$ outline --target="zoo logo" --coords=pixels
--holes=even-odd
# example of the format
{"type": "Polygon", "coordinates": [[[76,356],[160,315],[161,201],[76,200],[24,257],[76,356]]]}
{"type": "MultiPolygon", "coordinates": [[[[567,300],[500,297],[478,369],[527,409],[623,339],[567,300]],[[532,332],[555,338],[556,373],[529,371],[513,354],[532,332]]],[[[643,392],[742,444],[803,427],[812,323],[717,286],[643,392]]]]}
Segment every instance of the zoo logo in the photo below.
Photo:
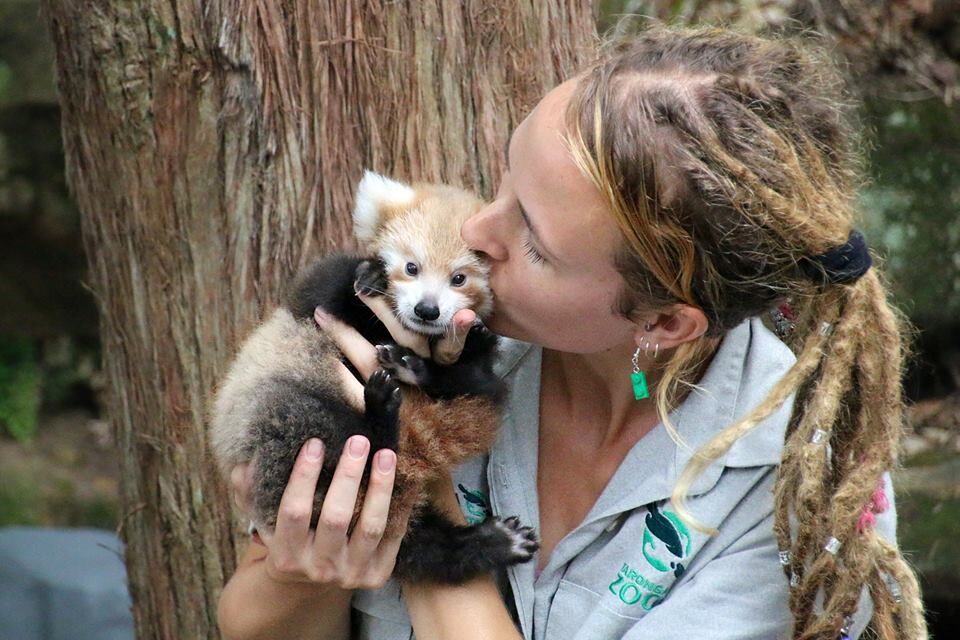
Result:
{"type": "Polygon", "coordinates": [[[644,557],[653,568],[661,572],[673,571],[675,579],[681,577],[685,569],[680,561],[685,559],[690,551],[691,537],[688,529],[676,514],[666,510],[661,514],[655,502],[647,506],[649,512],[645,518],[646,528],[643,535],[642,550],[644,557]]]}
{"type": "Polygon", "coordinates": [[[490,510],[487,503],[486,497],[480,490],[470,490],[458,483],[457,487],[462,497],[461,506],[469,525],[477,524],[487,519],[490,515],[490,510]]]}
{"type": "MultiPolygon", "coordinates": [[[[644,558],[651,568],[661,573],[672,573],[674,579],[679,578],[686,568],[682,562],[690,553],[691,537],[686,525],[673,513],[668,511],[661,513],[656,504],[652,502],[648,507],[642,542],[642,552],[644,558]]],[[[625,604],[630,605],[639,604],[645,610],[649,610],[655,606],[664,598],[669,587],[649,579],[625,562],[618,573],[617,577],[609,586],[609,590],[625,604]]]]}

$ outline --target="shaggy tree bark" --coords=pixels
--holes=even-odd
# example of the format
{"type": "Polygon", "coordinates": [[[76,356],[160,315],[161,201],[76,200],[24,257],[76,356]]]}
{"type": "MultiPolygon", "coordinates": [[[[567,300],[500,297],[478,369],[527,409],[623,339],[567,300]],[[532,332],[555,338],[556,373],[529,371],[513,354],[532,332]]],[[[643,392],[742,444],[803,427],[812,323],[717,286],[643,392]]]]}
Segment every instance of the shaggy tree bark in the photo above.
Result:
{"type": "Polygon", "coordinates": [[[506,135],[536,97],[563,77],[587,52],[593,30],[592,10],[587,0],[339,1],[307,0],[70,0],[44,0],[43,10],[55,45],[68,179],[83,216],[83,236],[100,313],[105,366],[111,392],[108,409],[116,435],[125,509],[121,525],[139,638],[215,638],[216,599],[235,563],[235,539],[226,492],[209,458],[205,437],[205,402],[241,337],[273,302],[294,271],[310,254],[346,244],[353,187],[365,166],[404,178],[448,181],[474,187],[487,195],[501,168],[506,135]]]}

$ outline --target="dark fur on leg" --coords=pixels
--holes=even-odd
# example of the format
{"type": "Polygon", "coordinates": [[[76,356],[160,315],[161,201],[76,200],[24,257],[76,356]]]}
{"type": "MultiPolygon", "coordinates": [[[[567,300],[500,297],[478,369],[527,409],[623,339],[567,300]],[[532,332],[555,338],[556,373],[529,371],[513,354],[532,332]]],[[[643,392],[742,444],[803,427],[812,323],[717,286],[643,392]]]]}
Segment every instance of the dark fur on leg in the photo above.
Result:
{"type": "Polygon", "coordinates": [[[401,401],[400,387],[388,372],[381,369],[371,375],[364,388],[364,397],[366,417],[371,436],[371,452],[386,448],[397,451],[399,439],[399,413],[401,401]]]}
{"type": "Polygon", "coordinates": [[[354,289],[358,295],[375,296],[384,295],[389,287],[389,283],[385,269],[385,265],[381,260],[369,259],[358,263],[355,273],[354,289]]]}
{"type": "MultiPolygon", "coordinates": [[[[379,431],[375,433],[364,416],[355,411],[341,398],[291,379],[279,379],[264,404],[263,416],[257,422],[255,439],[258,445],[254,461],[254,518],[258,525],[269,530],[275,526],[277,512],[298,452],[308,438],[317,437],[323,441],[325,452],[311,523],[315,525],[326,489],[331,482],[334,470],[347,439],[354,434],[361,434],[372,440],[383,437],[379,431]]],[[[396,433],[396,418],[394,418],[394,433],[396,433]]]]}
{"type": "Polygon", "coordinates": [[[308,266],[297,278],[286,297],[286,305],[297,319],[313,318],[315,307],[321,307],[328,313],[355,328],[369,341],[374,344],[392,342],[392,337],[383,325],[356,294],[354,288],[358,266],[365,262],[379,262],[359,256],[340,254],[335,254],[318,260],[308,266]]]}
{"type": "Polygon", "coordinates": [[[428,505],[411,525],[398,554],[394,575],[403,580],[457,584],[511,565],[529,561],[540,546],[532,528],[521,526],[516,517],[503,520],[493,517],[477,525],[462,526],[454,524],[445,516],[428,505]]]}
{"type": "Polygon", "coordinates": [[[431,361],[422,359],[410,349],[396,345],[381,345],[377,347],[379,361],[382,367],[396,373],[401,380],[419,387],[430,397],[436,399],[452,399],[468,395],[490,398],[498,403],[503,399],[504,389],[503,384],[493,371],[493,364],[496,353],[496,337],[482,327],[473,329],[469,332],[460,360],[450,365],[439,365],[431,361]]]}

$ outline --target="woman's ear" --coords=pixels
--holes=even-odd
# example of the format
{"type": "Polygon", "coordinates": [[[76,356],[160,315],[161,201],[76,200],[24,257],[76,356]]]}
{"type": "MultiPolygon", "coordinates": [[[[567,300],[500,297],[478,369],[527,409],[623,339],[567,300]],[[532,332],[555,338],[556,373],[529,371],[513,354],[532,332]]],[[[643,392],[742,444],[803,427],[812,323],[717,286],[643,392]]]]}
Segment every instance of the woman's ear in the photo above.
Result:
{"type": "Polygon", "coordinates": [[[642,344],[641,340],[647,341],[651,344],[658,344],[661,351],[674,348],[680,345],[697,339],[704,335],[709,327],[709,323],[703,311],[696,307],[685,304],[677,304],[658,314],[653,314],[640,320],[635,337],[637,344],[642,344]]]}

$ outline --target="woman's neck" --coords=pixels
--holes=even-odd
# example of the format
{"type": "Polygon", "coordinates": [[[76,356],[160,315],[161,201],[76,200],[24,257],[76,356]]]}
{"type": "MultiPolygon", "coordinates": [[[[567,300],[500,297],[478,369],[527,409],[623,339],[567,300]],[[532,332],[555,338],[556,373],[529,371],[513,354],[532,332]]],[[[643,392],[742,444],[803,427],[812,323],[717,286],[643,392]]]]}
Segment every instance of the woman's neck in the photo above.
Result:
{"type": "MultiPolygon", "coordinates": [[[[597,447],[607,447],[626,438],[635,442],[657,425],[658,421],[653,397],[639,401],[634,398],[631,379],[633,350],[629,344],[622,348],[588,354],[567,353],[543,349],[541,401],[560,403],[563,412],[571,417],[570,421],[554,426],[559,429],[567,425],[595,425],[597,429],[579,435],[593,439],[597,447]]],[[[652,392],[659,377],[659,373],[651,368],[647,372],[647,380],[652,392]]]]}

